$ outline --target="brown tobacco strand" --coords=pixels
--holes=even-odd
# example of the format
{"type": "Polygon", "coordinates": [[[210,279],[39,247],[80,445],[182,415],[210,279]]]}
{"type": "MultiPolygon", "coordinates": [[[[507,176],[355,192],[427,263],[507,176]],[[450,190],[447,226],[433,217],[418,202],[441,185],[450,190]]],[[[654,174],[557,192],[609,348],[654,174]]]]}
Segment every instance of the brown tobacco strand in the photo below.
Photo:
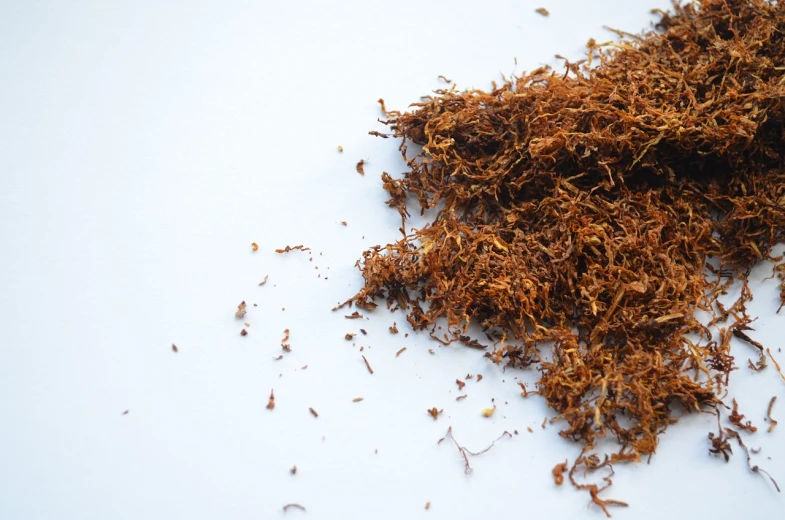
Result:
{"type": "MultiPolygon", "coordinates": [[[[423,210],[435,209],[435,218],[392,244],[369,248],[359,263],[365,286],[348,302],[371,311],[381,303],[404,312],[410,325],[447,345],[467,335],[471,323],[495,334],[496,346],[485,354],[493,362],[514,368],[529,368],[538,375],[537,390],[564,425],[560,435],[590,449],[602,438],[619,443],[607,463],[639,460],[656,452],[659,436],[675,422],[674,405],[691,413],[718,407],[735,367],[730,345],[734,336],[745,340],[750,318],[745,307],[752,297],[746,274],[763,259],[774,261],[783,306],[785,302],[785,260],[771,257],[772,248],[785,240],[785,110],[783,82],[785,7],[763,0],[705,0],[674,6],[671,13],[661,12],[657,29],[634,37],[619,30],[621,42],[588,42],[586,60],[564,63],[560,71],[542,67],[494,86],[491,91],[443,89],[413,105],[413,112],[387,114],[390,134],[398,139],[408,172],[399,179],[381,174],[389,205],[405,220],[409,216],[407,202],[416,199],[423,210]],[[718,300],[735,281],[743,287],[735,303],[725,308],[718,300]],[[695,318],[698,310],[712,313],[712,325],[723,324],[717,336],[695,318]],[[447,336],[435,328],[445,321],[447,336]]],[[[590,493],[593,502],[602,508],[618,502],[598,498],[603,487],[573,481],[573,485],[590,493]]],[[[590,469],[608,468],[584,451],[579,462],[590,469]]],[[[764,357],[753,368],[764,369],[764,357]]]]}
{"type": "Polygon", "coordinates": [[[396,352],[396,357],[400,356],[406,349],[406,347],[404,347],[400,349],[396,352]]]}
{"type": "Polygon", "coordinates": [[[505,431],[486,448],[478,452],[473,452],[460,445],[453,435],[451,426],[449,426],[446,435],[437,442],[439,446],[443,441],[449,437],[453,442],[464,460],[465,465],[464,470],[466,474],[470,473],[472,469],[469,462],[468,455],[477,456],[485,453],[494,447],[497,442],[506,436],[512,438],[512,436],[509,432],[505,431]]]}
{"type": "Polygon", "coordinates": [[[370,374],[373,374],[374,372],[365,356],[363,355],[361,356],[370,374]]]}
{"type": "Polygon", "coordinates": [[[275,252],[279,254],[287,253],[291,251],[297,250],[304,251],[310,251],[310,248],[306,247],[302,245],[290,246],[287,245],[284,249],[276,249],[275,252]]]}
{"type": "Polygon", "coordinates": [[[288,509],[292,508],[299,509],[305,512],[306,510],[303,506],[293,503],[289,503],[291,504],[286,504],[283,508],[284,512],[288,511],[288,509]]]}
{"type": "Polygon", "coordinates": [[[777,398],[776,396],[773,396],[770,401],[767,410],[767,417],[770,423],[769,427],[767,431],[769,434],[773,431],[775,427],[778,423],[775,419],[772,418],[771,413],[775,402],[777,398]]]}

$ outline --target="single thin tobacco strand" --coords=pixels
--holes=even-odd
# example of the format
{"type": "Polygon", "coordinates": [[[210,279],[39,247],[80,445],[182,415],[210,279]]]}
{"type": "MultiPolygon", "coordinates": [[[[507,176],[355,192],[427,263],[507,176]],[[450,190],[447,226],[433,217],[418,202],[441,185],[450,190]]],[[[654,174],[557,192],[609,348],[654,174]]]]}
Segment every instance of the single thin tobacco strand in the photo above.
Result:
{"type": "Polygon", "coordinates": [[[370,374],[373,375],[374,372],[365,356],[363,355],[361,355],[362,358],[365,363],[366,367],[370,374]]]}
{"type": "Polygon", "coordinates": [[[774,419],[773,419],[771,415],[774,404],[778,396],[773,396],[770,401],[768,405],[767,412],[767,417],[770,424],[767,432],[770,433],[774,430],[775,426],[779,423],[774,419]]]}

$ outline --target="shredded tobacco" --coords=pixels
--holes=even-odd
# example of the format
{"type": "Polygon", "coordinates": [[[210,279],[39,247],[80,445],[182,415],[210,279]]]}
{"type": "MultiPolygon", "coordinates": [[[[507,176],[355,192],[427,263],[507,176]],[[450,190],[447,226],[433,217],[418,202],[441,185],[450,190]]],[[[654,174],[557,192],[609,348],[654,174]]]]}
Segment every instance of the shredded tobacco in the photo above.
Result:
{"type": "MultiPolygon", "coordinates": [[[[606,505],[625,503],[598,498],[605,486],[577,483],[571,476],[579,463],[587,472],[654,454],[661,434],[678,419],[676,413],[713,410],[720,404],[735,365],[730,340],[740,338],[759,349],[758,371],[766,366],[762,346],[744,334],[752,320],[745,309],[752,297],[746,276],[761,260],[772,260],[785,306],[785,262],[770,251],[785,238],[785,4],[761,0],[701,0],[662,11],[656,29],[635,36],[618,30],[621,42],[588,42],[586,59],[573,63],[565,59],[563,71],[543,67],[510,79],[488,91],[443,89],[415,104],[411,112],[387,111],[390,135],[401,139],[400,150],[409,168],[401,180],[382,173],[383,186],[405,225],[409,197],[436,214],[427,226],[410,231],[399,242],[366,250],[359,265],[366,284],[348,303],[372,310],[380,299],[404,311],[411,326],[446,344],[466,339],[470,322],[483,326],[496,347],[485,355],[498,364],[541,371],[537,392],[566,424],[560,435],[583,444],[583,452],[570,471],[571,482],[607,513],[606,505]],[[605,437],[615,438],[619,447],[603,464],[589,452],[605,437]],[[741,296],[729,307],[718,301],[734,282],[741,282],[741,296]],[[697,310],[711,313],[708,327],[695,318],[697,310]],[[436,334],[437,323],[447,324],[446,333],[436,334]]],[[[723,432],[712,438],[713,448],[726,457],[731,448],[723,432]]]]}
{"type": "Polygon", "coordinates": [[[464,460],[464,471],[466,474],[470,473],[472,469],[469,462],[468,455],[477,456],[485,453],[491,449],[500,440],[506,436],[512,438],[512,436],[509,432],[505,431],[486,448],[478,452],[473,452],[460,445],[453,435],[451,426],[449,426],[446,435],[437,442],[439,446],[443,441],[449,437],[453,442],[464,460]]]}
{"type": "Polygon", "coordinates": [[[738,413],[738,404],[735,398],[732,401],[732,412],[728,418],[730,423],[741,429],[743,429],[753,433],[757,431],[757,427],[753,426],[749,420],[745,423],[742,422],[745,416],[742,414],[738,413]]]}

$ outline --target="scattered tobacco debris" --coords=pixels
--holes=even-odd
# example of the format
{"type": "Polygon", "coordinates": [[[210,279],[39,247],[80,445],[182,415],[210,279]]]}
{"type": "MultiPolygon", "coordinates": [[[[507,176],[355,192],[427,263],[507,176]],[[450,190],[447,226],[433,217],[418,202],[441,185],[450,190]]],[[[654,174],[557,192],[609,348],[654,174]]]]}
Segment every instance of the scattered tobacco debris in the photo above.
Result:
{"type": "Polygon", "coordinates": [[[353,399],[353,402],[359,402],[363,400],[365,398],[359,397],[357,397],[353,399]]]}
{"type": "Polygon", "coordinates": [[[364,167],[365,161],[361,159],[356,165],[356,170],[359,174],[363,175],[365,174],[364,169],[364,167]]]}
{"type": "Polygon", "coordinates": [[[456,379],[456,383],[458,387],[459,391],[463,389],[466,383],[465,382],[460,380],[461,379],[456,379]]]}
{"type": "Polygon", "coordinates": [[[528,429],[529,433],[533,433],[534,430],[529,426],[527,426],[527,431],[528,429]]]}
{"type": "Polygon", "coordinates": [[[446,83],[452,83],[452,80],[443,75],[440,75],[436,78],[445,82],[446,83]]]}
{"type": "Polygon", "coordinates": [[[247,312],[246,308],[247,306],[245,301],[243,301],[238,305],[238,309],[235,314],[236,318],[240,319],[244,317],[247,312]]]}
{"type": "Polygon", "coordinates": [[[342,146],[340,145],[338,145],[337,148],[339,152],[343,152],[344,150],[342,146]]]}
{"type": "Polygon", "coordinates": [[[248,333],[246,329],[242,329],[240,332],[241,337],[242,336],[244,336],[248,335],[248,333]]]}
{"type": "Polygon", "coordinates": [[[425,506],[425,510],[429,510],[430,508],[431,503],[429,501],[427,502],[426,502],[425,506]]]}
{"type": "Polygon", "coordinates": [[[752,432],[757,432],[757,427],[753,426],[749,420],[745,423],[742,423],[744,415],[738,413],[738,404],[735,398],[732,401],[732,411],[729,417],[729,422],[734,425],[740,428],[752,432]]]}
{"type": "Polygon", "coordinates": [[[306,370],[308,367],[308,365],[305,365],[301,367],[301,370],[306,370]]]}
{"type": "Polygon", "coordinates": [[[483,379],[483,376],[481,374],[477,374],[476,381],[479,382],[483,379]]]}
{"type": "Polygon", "coordinates": [[[432,355],[436,354],[435,353],[433,349],[428,349],[428,352],[432,355]]]}
{"type": "Polygon", "coordinates": [[[125,410],[121,415],[127,415],[129,412],[129,410],[125,410]]]}
{"type": "Polygon", "coordinates": [[[251,247],[252,247],[252,251],[254,252],[258,251],[259,247],[257,243],[256,242],[252,242],[251,247]]]}
{"type": "Polygon", "coordinates": [[[179,350],[178,347],[174,344],[172,344],[172,351],[176,353],[180,351],[179,350]]]}
{"type": "MultiPolygon", "coordinates": [[[[569,472],[572,485],[589,492],[596,506],[627,504],[598,498],[605,486],[578,483],[571,477],[579,464],[588,472],[655,454],[660,435],[677,420],[674,405],[689,412],[709,411],[720,405],[735,366],[730,339],[741,338],[761,350],[744,332],[752,321],[745,307],[752,297],[746,274],[762,260],[773,261],[785,306],[785,260],[771,256],[772,247],[785,240],[785,165],[783,82],[785,10],[780,3],[757,0],[704,0],[661,11],[657,29],[634,36],[619,31],[621,42],[589,42],[585,60],[564,62],[563,71],[543,67],[510,79],[488,91],[443,89],[415,104],[412,112],[388,112],[387,123],[409,169],[402,178],[381,177],[391,205],[406,219],[408,197],[416,199],[422,210],[436,209],[432,222],[391,244],[369,248],[359,263],[365,286],[347,302],[372,311],[382,301],[404,311],[411,326],[444,343],[459,341],[472,323],[499,334],[495,349],[484,354],[495,363],[538,371],[537,391],[565,424],[560,434],[585,448],[569,472]],[[590,452],[601,438],[616,439],[619,449],[603,462],[590,452]],[[737,281],[742,286],[739,298],[727,308],[718,300],[737,281]],[[707,327],[696,318],[699,309],[712,315],[707,327]],[[434,335],[438,320],[446,321],[448,334],[434,335]],[[717,337],[708,327],[722,326],[717,337]]],[[[730,447],[728,434],[712,437],[713,450],[726,456],[730,447]]]]}
{"type": "Polygon", "coordinates": [[[541,424],[541,428],[544,429],[545,429],[547,421],[547,417],[545,417],[542,422],[541,424]]]}
{"type": "Polygon", "coordinates": [[[291,504],[286,504],[283,508],[284,512],[286,512],[291,508],[293,508],[301,510],[305,512],[306,510],[303,506],[295,503],[289,503],[291,504]]]}
{"type": "Polygon", "coordinates": [[[275,401],[274,392],[272,389],[271,391],[268,403],[266,407],[267,409],[272,410],[273,410],[275,406],[275,401]]]}
{"type": "Polygon", "coordinates": [[[398,334],[399,332],[398,327],[397,329],[397,324],[394,322],[392,326],[389,327],[389,331],[393,334],[398,334]]]}
{"type": "Polygon", "coordinates": [[[279,355],[279,356],[273,358],[273,360],[281,360],[283,359],[283,355],[279,355]]]}
{"type": "Polygon", "coordinates": [[[284,332],[284,336],[281,341],[281,343],[285,343],[289,339],[290,335],[290,331],[287,327],[283,332],[284,332]]]}
{"type": "Polygon", "coordinates": [[[549,16],[549,14],[550,14],[548,10],[542,7],[535,9],[535,12],[545,17],[549,16]]]}
{"type": "Polygon", "coordinates": [[[565,462],[557,464],[552,470],[552,474],[554,478],[554,483],[558,486],[562,485],[564,480],[564,475],[563,477],[564,472],[568,471],[569,464],[566,459],[565,462]]]}
{"type": "Polygon", "coordinates": [[[460,401],[464,399],[469,396],[466,394],[464,394],[456,397],[456,401],[460,401]]]}
{"type": "Polygon", "coordinates": [[[434,407],[426,411],[433,417],[434,420],[438,419],[439,414],[443,412],[443,410],[439,410],[435,407],[434,407]]]}
{"type": "Polygon", "coordinates": [[[348,333],[345,335],[345,339],[348,340],[352,340],[356,335],[355,333],[348,333]]]}
{"type": "Polygon", "coordinates": [[[384,99],[383,98],[379,98],[377,101],[380,105],[382,113],[385,115],[387,115],[387,111],[385,105],[384,99]]]}
{"type": "Polygon", "coordinates": [[[439,446],[443,441],[449,437],[454,443],[464,460],[465,466],[464,470],[466,474],[470,473],[472,469],[469,462],[468,455],[477,456],[485,453],[491,449],[497,442],[506,436],[512,438],[512,436],[509,432],[505,431],[486,448],[478,452],[473,452],[460,445],[453,435],[451,426],[449,426],[446,435],[437,442],[439,446]]]}
{"type": "Polygon", "coordinates": [[[368,361],[364,355],[361,356],[370,374],[372,374],[374,373],[368,361]]]}
{"type": "Polygon", "coordinates": [[[770,401],[767,410],[767,417],[770,423],[769,427],[767,431],[769,434],[773,431],[778,422],[770,416],[775,402],[777,398],[776,396],[773,396],[770,401]]]}
{"type": "Polygon", "coordinates": [[[265,276],[262,282],[261,282],[257,285],[261,286],[265,285],[268,279],[268,276],[270,275],[265,275],[265,276]]]}
{"type": "Polygon", "coordinates": [[[297,471],[297,466],[295,465],[290,469],[290,473],[293,475],[295,475],[297,471]]]}
{"type": "Polygon", "coordinates": [[[246,322],[244,323],[245,327],[249,327],[251,326],[250,323],[246,322]]]}
{"type": "Polygon", "coordinates": [[[359,328],[360,331],[363,335],[367,335],[367,331],[366,330],[361,328],[360,330],[359,328]]]}
{"type": "Polygon", "coordinates": [[[396,352],[396,357],[401,356],[399,355],[405,351],[408,348],[404,347],[400,349],[396,352]]]}
{"type": "Polygon", "coordinates": [[[341,221],[341,224],[344,226],[348,226],[348,225],[347,221],[341,221]]]}
{"type": "Polygon", "coordinates": [[[311,408],[313,407],[309,408],[310,413],[315,417],[318,418],[319,415],[318,414],[314,409],[315,408],[311,408]]]}
{"type": "Polygon", "coordinates": [[[345,318],[348,319],[360,319],[364,317],[357,311],[355,311],[350,315],[345,315],[345,318]]]}
{"type": "Polygon", "coordinates": [[[740,447],[745,451],[748,466],[752,472],[757,473],[761,473],[766,475],[775,487],[778,492],[780,492],[780,489],[777,483],[771,475],[760,467],[756,465],[752,466],[749,451],[747,447],[743,442],[739,433],[729,428],[725,428],[728,437],[735,438],[740,447]]]}
{"type": "Polygon", "coordinates": [[[276,248],[275,253],[280,254],[287,253],[291,251],[297,250],[304,251],[310,251],[310,248],[306,247],[302,245],[290,246],[287,245],[284,249],[277,249],[276,248]]]}

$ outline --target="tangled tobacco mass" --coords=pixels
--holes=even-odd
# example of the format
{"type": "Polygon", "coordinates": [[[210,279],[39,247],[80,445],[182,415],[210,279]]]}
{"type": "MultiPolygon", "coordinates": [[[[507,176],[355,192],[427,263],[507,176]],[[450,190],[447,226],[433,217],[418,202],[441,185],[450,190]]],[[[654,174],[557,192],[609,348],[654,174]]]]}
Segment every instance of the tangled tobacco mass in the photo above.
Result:
{"type": "Polygon", "coordinates": [[[416,198],[423,211],[439,210],[432,223],[395,243],[366,251],[360,264],[366,285],[350,302],[371,310],[382,297],[391,308],[404,310],[411,325],[444,343],[458,341],[482,348],[466,334],[471,321],[480,324],[496,344],[488,358],[515,368],[535,366],[541,373],[537,390],[566,423],[561,436],[583,443],[584,450],[567,475],[601,507],[618,502],[597,498],[602,488],[574,480],[577,467],[593,470],[655,453],[659,436],[682,411],[717,411],[735,363],[729,347],[732,336],[747,341],[759,356],[755,369],[766,366],[764,348],[747,335],[752,321],[744,306],[752,297],[746,281],[751,268],[763,259],[773,260],[785,306],[785,263],[770,252],[785,236],[785,5],[762,0],[704,0],[663,12],[655,30],[606,44],[589,40],[586,60],[565,63],[564,72],[542,67],[486,91],[439,90],[407,113],[387,112],[391,136],[403,139],[400,148],[409,170],[401,180],[382,174],[390,205],[399,210],[404,234],[408,196],[416,198]],[[605,436],[617,439],[619,448],[604,460],[590,453],[605,436]],[[741,296],[729,307],[720,300],[734,281],[742,284],[741,296]],[[707,327],[696,318],[698,310],[713,317],[707,327]],[[448,333],[437,335],[437,324],[446,322],[448,333]],[[417,154],[409,156],[410,145],[419,145],[417,154]]]}

